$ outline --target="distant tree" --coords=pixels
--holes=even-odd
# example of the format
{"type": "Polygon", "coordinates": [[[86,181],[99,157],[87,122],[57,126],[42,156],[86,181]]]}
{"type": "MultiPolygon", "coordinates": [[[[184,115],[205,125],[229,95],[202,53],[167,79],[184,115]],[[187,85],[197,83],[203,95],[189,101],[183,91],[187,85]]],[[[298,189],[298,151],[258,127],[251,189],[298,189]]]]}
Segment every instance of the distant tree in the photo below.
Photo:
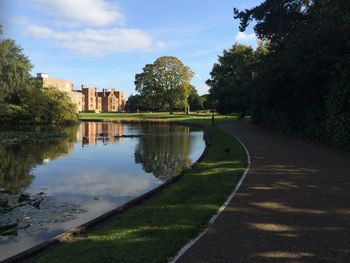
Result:
{"type": "Polygon", "coordinates": [[[201,97],[203,101],[203,108],[206,110],[212,110],[216,108],[216,102],[214,98],[209,94],[205,94],[201,96],[201,97]]]}
{"type": "Polygon", "coordinates": [[[204,108],[203,104],[204,100],[201,96],[198,95],[197,91],[194,86],[190,85],[188,100],[188,104],[190,108],[190,110],[195,110],[195,111],[199,110],[203,110],[204,108]]]}
{"type": "Polygon", "coordinates": [[[143,72],[135,75],[135,82],[136,90],[140,95],[147,106],[152,109],[162,110],[167,108],[172,115],[174,109],[187,106],[187,100],[189,93],[190,81],[193,76],[193,72],[176,57],[160,57],[152,64],[148,64],[143,68],[143,72]]]}
{"type": "Polygon", "coordinates": [[[217,101],[217,110],[221,113],[230,113],[234,112],[239,113],[241,118],[243,118],[251,107],[252,84],[254,76],[253,72],[252,72],[254,60],[254,53],[253,48],[238,44],[234,44],[232,48],[228,50],[224,50],[223,55],[219,57],[219,62],[214,65],[210,74],[211,78],[206,82],[210,88],[209,92],[212,98],[217,101]]]}
{"type": "Polygon", "coordinates": [[[162,110],[165,106],[166,103],[165,98],[165,91],[162,86],[158,85],[159,80],[155,78],[156,72],[154,64],[148,64],[143,68],[143,72],[139,74],[136,74],[135,79],[135,88],[137,92],[139,92],[140,97],[145,108],[152,111],[157,110],[162,110]]]}
{"type": "Polygon", "coordinates": [[[129,112],[143,111],[148,109],[148,107],[145,107],[145,104],[142,99],[141,95],[137,94],[135,95],[130,95],[126,103],[125,110],[129,112]]]}

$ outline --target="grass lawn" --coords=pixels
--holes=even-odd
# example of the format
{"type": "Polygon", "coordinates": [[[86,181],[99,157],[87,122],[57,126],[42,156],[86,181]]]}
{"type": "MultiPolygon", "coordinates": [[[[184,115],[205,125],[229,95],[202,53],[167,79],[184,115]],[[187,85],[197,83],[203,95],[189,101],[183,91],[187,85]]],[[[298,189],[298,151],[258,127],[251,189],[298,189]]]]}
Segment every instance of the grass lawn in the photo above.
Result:
{"type": "MultiPolygon", "coordinates": [[[[202,124],[211,124],[211,118],[212,118],[211,114],[201,114],[195,113],[187,115],[183,113],[177,113],[171,114],[163,112],[159,113],[79,113],[79,120],[104,121],[149,121],[175,121],[188,122],[202,124]]],[[[219,115],[215,115],[215,120],[221,122],[233,121],[233,120],[237,119],[237,116],[227,115],[228,116],[219,115]]]]}
{"type": "MultiPolygon", "coordinates": [[[[166,120],[173,119],[179,121],[203,124],[206,131],[211,134],[211,141],[206,156],[192,168],[184,171],[184,175],[181,179],[147,201],[123,213],[119,218],[112,220],[100,228],[81,237],[74,238],[72,242],[60,246],[51,252],[38,259],[39,262],[165,262],[175,255],[187,241],[195,237],[225,200],[233,188],[235,183],[243,172],[246,165],[246,155],[240,144],[217,126],[210,126],[211,121],[210,116],[190,116],[182,114],[169,115],[165,114],[139,114],[135,115],[127,114],[109,114],[81,114],[82,119],[94,119],[111,120],[112,116],[122,118],[150,119],[160,117],[166,120]],[[225,152],[224,148],[232,148],[230,152],[225,152]]],[[[217,121],[232,121],[235,117],[216,116],[217,121]]]]}

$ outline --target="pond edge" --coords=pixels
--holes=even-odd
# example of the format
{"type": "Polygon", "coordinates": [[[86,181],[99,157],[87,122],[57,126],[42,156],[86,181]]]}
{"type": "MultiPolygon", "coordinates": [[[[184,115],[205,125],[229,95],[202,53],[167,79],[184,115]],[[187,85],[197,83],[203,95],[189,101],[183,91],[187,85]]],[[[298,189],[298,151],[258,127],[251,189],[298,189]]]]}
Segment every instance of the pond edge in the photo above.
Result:
{"type": "Polygon", "coordinates": [[[67,231],[49,240],[43,242],[33,247],[23,251],[0,262],[3,263],[17,263],[30,262],[36,258],[42,256],[42,254],[53,249],[61,244],[69,242],[73,238],[83,234],[97,226],[104,223],[109,219],[116,216],[120,216],[123,213],[137,206],[150,199],[157,194],[161,193],[166,187],[180,180],[184,175],[184,170],[193,169],[196,165],[199,162],[206,156],[212,135],[205,129],[205,125],[192,123],[186,123],[178,121],[136,120],[85,120],[85,119],[80,122],[87,122],[91,121],[98,122],[131,123],[163,124],[172,125],[177,125],[191,127],[201,128],[204,134],[205,148],[200,157],[189,167],[184,169],[181,173],[155,188],[134,199],[103,214],[81,225],[67,231]]]}

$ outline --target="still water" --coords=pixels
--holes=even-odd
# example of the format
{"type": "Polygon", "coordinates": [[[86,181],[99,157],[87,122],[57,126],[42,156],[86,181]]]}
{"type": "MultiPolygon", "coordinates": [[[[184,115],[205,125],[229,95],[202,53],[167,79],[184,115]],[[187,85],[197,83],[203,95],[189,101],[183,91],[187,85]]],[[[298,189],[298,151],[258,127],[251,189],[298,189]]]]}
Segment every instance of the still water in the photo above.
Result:
{"type": "MultiPolygon", "coordinates": [[[[23,133],[16,131],[10,137],[10,142],[0,144],[0,260],[7,258],[90,220],[139,196],[155,188],[180,173],[183,168],[189,166],[198,159],[204,150],[205,144],[202,131],[195,128],[175,125],[155,124],[126,124],[91,122],[85,122],[77,126],[63,128],[59,131],[67,136],[58,138],[50,137],[51,131],[46,132],[48,139],[42,140],[17,140],[16,136],[23,133]]],[[[9,138],[9,132],[0,131],[0,136],[5,133],[9,138]]]]}

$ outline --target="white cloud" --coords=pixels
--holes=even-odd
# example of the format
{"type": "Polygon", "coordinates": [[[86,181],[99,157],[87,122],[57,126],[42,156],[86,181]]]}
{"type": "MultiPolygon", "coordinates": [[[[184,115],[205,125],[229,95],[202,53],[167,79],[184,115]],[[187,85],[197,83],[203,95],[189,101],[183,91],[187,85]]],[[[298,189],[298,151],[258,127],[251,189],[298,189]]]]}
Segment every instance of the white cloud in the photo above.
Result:
{"type": "Polygon", "coordinates": [[[166,48],[167,46],[164,42],[160,41],[158,43],[157,41],[156,47],[160,48],[163,49],[161,48],[166,48]]]}
{"type": "Polygon", "coordinates": [[[257,37],[254,33],[250,34],[246,34],[245,32],[238,32],[238,33],[235,38],[235,41],[242,44],[253,44],[257,43],[257,37]]]}
{"type": "Polygon", "coordinates": [[[96,26],[103,26],[113,24],[122,24],[126,21],[124,17],[116,4],[112,4],[104,0],[31,0],[37,7],[43,10],[49,14],[55,16],[58,21],[63,24],[75,25],[96,26]]]}
{"type": "Polygon", "coordinates": [[[158,48],[164,48],[165,44],[161,42],[154,42],[152,38],[145,32],[139,29],[125,28],[101,29],[97,30],[93,29],[71,30],[67,31],[56,31],[47,27],[34,24],[30,24],[26,29],[26,33],[37,38],[47,39],[49,41],[53,41],[63,47],[80,53],[98,56],[113,53],[120,53],[137,50],[148,51],[158,48]]]}
{"type": "Polygon", "coordinates": [[[113,53],[122,53],[132,51],[151,51],[165,48],[166,44],[161,41],[157,41],[152,38],[150,34],[142,30],[134,28],[129,28],[125,26],[125,19],[123,15],[116,4],[108,0],[29,0],[43,13],[56,18],[55,23],[51,23],[50,20],[46,20],[46,24],[32,22],[33,18],[23,17],[19,17],[16,22],[24,28],[24,33],[31,37],[43,39],[54,43],[58,46],[83,54],[95,56],[101,56],[113,53]]]}

